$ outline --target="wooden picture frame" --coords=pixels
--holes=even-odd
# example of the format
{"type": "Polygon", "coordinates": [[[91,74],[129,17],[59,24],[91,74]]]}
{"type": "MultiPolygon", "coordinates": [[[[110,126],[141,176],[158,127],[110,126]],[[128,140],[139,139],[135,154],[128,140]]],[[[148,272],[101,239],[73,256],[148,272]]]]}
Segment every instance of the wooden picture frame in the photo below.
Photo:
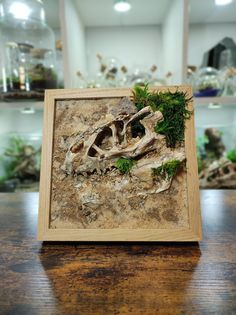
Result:
{"type": "MultiPolygon", "coordinates": [[[[132,93],[131,89],[124,88],[114,89],[81,89],[47,90],[45,93],[44,118],[42,154],[40,186],[40,193],[38,223],[38,240],[47,241],[198,241],[202,239],[201,216],[200,212],[199,191],[196,152],[194,120],[193,114],[185,123],[185,135],[184,146],[186,158],[186,184],[187,208],[186,212],[187,220],[185,226],[177,226],[170,228],[126,228],[71,228],[58,225],[56,228],[51,226],[51,199],[52,193],[55,189],[52,176],[53,169],[52,165],[56,157],[54,153],[54,139],[56,115],[60,102],[67,102],[73,104],[80,100],[92,100],[94,101],[102,99],[119,99],[125,97],[131,97],[132,93]]],[[[174,86],[170,87],[158,87],[153,90],[173,92],[177,90],[186,93],[186,97],[192,98],[192,89],[188,86],[174,86]]],[[[63,189],[57,193],[58,199],[63,198],[63,189]]],[[[188,109],[193,110],[192,99],[188,103],[188,109]]]]}

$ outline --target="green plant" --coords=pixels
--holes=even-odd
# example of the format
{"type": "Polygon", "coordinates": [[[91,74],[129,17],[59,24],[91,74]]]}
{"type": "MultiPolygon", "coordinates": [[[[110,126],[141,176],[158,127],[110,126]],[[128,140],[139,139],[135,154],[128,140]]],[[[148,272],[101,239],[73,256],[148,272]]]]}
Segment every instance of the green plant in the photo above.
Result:
{"type": "Polygon", "coordinates": [[[174,177],[177,172],[180,168],[181,164],[181,161],[177,160],[174,159],[162,164],[161,166],[152,169],[154,177],[155,176],[157,176],[163,178],[161,179],[169,180],[174,177]]]}
{"type": "Polygon", "coordinates": [[[4,154],[0,158],[2,166],[3,164],[4,171],[4,175],[0,177],[0,183],[2,183],[14,177],[14,171],[18,164],[19,163],[21,154],[22,154],[25,143],[24,140],[19,137],[15,136],[14,136],[10,138],[9,143],[9,147],[5,150],[4,154]]]}
{"type": "Polygon", "coordinates": [[[227,152],[227,157],[231,162],[236,163],[236,148],[234,149],[233,149],[227,152]]]}
{"type": "Polygon", "coordinates": [[[201,136],[200,135],[197,139],[197,152],[201,152],[205,150],[204,145],[205,147],[205,144],[209,143],[209,140],[207,136],[205,135],[201,136]]]}
{"type": "Polygon", "coordinates": [[[135,85],[133,91],[132,91],[134,103],[138,111],[149,105],[150,105],[150,97],[151,93],[150,93],[148,88],[148,84],[147,83],[144,87],[138,86],[140,85],[135,85]]]}
{"type": "Polygon", "coordinates": [[[187,109],[187,105],[191,99],[187,97],[186,93],[177,90],[174,92],[167,91],[163,92],[154,91],[150,92],[147,84],[143,88],[139,86],[135,86],[133,92],[133,100],[136,107],[139,110],[147,106],[151,107],[153,111],[160,111],[163,116],[163,120],[157,123],[155,127],[155,131],[166,136],[166,142],[167,146],[172,148],[176,147],[176,145],[184,140],[185,124],[185,120],[191,117],[192,112],[187,109]]]}
{"type": "Polygon", "coordinates": [[[13,155],[13,156],[21,154],[26,143],[25,142],[23,139],[17,136],[12,136],[9,141],[9,147],[6,149],[4,154],[8,156],[9,155],[13,155]]]}
{"type": "Polygon", "coordinates": [[[115,166],[120,172],[124,174],[128,174],[134,165],[135,161],[129,158],[119,158],[116,162],[115,166]]]}
{"type": "Polygon", "coordinates": [[[7,180],[15,178],[20,178],[25,174],[24,172],[30,164],[31,173],[35,168],[35,174],[39,170],[40,158],[40,150],[35,150],[31,145],[27,144],[25,140],[17,136],[14,136],[9,139],[9,147],[5,149],[4,155],[0,157],[1,163],[4,169],[4,175],[0,177],[0,183],[4,182],[7,180]]]}
{"type": "Polygon", "coordinates": [[[2,184],[6,182],[9,178],[7,175],[3,175],[5,176],[0,176],[0,184],[2,184]]]}
{"type": "Polygon", "coordinates": [[[197,156],[198,170],[198,174],[206,168],[206,158],[210,158],[209,157],[205,151],[205,144],[209,143],[209,141],[208,137],[205,135],[197,138],[197,146],[196,144],[197,152],[197,156]]]}

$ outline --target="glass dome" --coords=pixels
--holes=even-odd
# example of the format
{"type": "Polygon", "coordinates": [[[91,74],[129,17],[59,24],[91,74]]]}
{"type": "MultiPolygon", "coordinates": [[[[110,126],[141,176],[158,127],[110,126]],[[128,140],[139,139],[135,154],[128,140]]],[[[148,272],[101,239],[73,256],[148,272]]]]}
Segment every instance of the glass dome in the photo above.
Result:
{"type": "Polygon", "coordinates": [[[196,73],[194,85],[194,96],[199,97],[212,97],[216,96],[220,94],[222,90],[222,87],[219,75],[219,71],[217,69],[210,67],[205,67],[207,68],[202,68],[196,73]]]}
{"type": "Polygon", "coordinates": [[[1,98],[5,100],[24,99],[42,99],[44,94],[44,89],[57,87],[57,77],[55,69],[55,40],[53,31],[47,25],[45,21],[45,13],[42,1],[38,0],[0,0],[0,86],[1,98]]]}

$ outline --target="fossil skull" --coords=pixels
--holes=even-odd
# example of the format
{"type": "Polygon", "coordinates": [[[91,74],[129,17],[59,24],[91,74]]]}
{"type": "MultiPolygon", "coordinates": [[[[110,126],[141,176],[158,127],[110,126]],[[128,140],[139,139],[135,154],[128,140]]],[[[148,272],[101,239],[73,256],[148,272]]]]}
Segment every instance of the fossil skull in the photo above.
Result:
{"type": "Polygon", "coordinates": [[[120,157],[133,158],[137,158],[150,152],[158,149],[158,143],[163,142],[164,136],[158,134],[154,131],[154,127],[158,121],[162,121],[163,117],[160,111],[153,112],[151,108],[148,106],[137,112],[137,111],[133,104],[129,101],[129,106],[132,106],[132,110],[124,110],[115,116],[111,115],[107,115],[108,121],[104,124],[95,126],[95,127],[92,131],[91,129],[79,134],[74,138],[69,147],[66,156],[62,169],[68,174],[76,173],[77,174],[87,175],[95,172],[102,173],[114,166],[116,160],[120,157]],[[139,122],[142,126],[144,131],[141,135],[137,136],[132,134],[132,126],[135,122],[139,122]]]}

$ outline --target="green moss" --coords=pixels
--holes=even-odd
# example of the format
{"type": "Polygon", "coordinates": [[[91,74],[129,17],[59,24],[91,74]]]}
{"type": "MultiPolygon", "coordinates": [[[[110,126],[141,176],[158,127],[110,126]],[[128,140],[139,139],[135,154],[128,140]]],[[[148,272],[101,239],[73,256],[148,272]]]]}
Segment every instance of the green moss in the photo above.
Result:
{"type": "Polygon", "coordinates": [[[120,172],[124,174],[128,174],[134,165],[134,160],[127,158],[119,158],[116,162],[115,166],[120,172]]]}
{"type": "MultiPolygon", "coordinates": [[[[28,71],[28,79],[31,84],[33,80],[34,81],[40,81],[44,80],[48,81],[51,80],[56,81],[57,79],[57,73],[51,68],[44,67],[43,65],[39,64],[33,68],[28,71]]],[[[7,78],[6,79],[6,84],[8,85],[12,83],[15,84],[20,84],[20,80],[18,76],[12,76],[7,78]]],[[[0,85],[2,85],[4,81],[1,78],[0,83],[0,85]]]]}
{"type": "Polygon", "coordinates": [[[185,120],[191,117],[192,112],[187,109],[188,102],[192,99],[187,97],[186,93],[177,90],[173,92],[168,91],[162,92],[155,91],[151,92],[148,89],[148,85],[145,85],[143,88],[139,86],[135,86],[133,92],[133,99],[134,103],[138,110],[140,110],[146,106],[150,106],[153,111],[160,111],[163,116],[163,120],[157,123],[155,130],[157,133],[165,135],[166,141],[167,146],[172,148],[176,147],[176,145],[184,140],[185,126],[185,120]]]}
{"type": "Polygon", "coordinates": [[[155,176],[157,176],[163,178],[161,179],[169,180],[174,177],[177,172],[179,169],[181,165],[181,161],[177,160],[174,159],[174,160],[169,161],[156,168],[154,168],[152,169],[154,177],[155,176]]]}
{"type": "Polygon", "coordinates": [[[234,149],[233,149],[227,152],[227,157],[231,162],[236,163],[236,148],[234,149]]]}
{"type": "Polygon", "coordinates": [[[14,178],[15,175],[14,172],[15,169],[19,163],[21,154],[23,153],[23,147],[25,143],[24,140],[19,137],[15,136],[14,136],[10,138],[9,143],[9,147],[5,149],[4,155],[0,157],[0,163],[1,163],[4,170],[4,175],[0,177],[0,183],[2,183],[6,181],[7,180],[14,178]]]}
{"type": "Polygon", "coordinates": [[[150,95],[151,95],[148,88],[148,84],[147,83],[144,87],[138,86],[140,85],[135,85],[135,86],[132,92],[133,96],[134,102],[135,105],[138,110],[138,111],[149,105],[150,101],[150,95]]]}
{"type": "Polygon", "coordinates": [[[29,78],[31,82],[34,81],[38,81],[47,80],[45,81],[53,80],[53,81],[57,80],[57,75],[55,71],[53,69],[45,67],[41,64],[37,64],[36,66],[32,68],[29,72],[29,78]]]}

